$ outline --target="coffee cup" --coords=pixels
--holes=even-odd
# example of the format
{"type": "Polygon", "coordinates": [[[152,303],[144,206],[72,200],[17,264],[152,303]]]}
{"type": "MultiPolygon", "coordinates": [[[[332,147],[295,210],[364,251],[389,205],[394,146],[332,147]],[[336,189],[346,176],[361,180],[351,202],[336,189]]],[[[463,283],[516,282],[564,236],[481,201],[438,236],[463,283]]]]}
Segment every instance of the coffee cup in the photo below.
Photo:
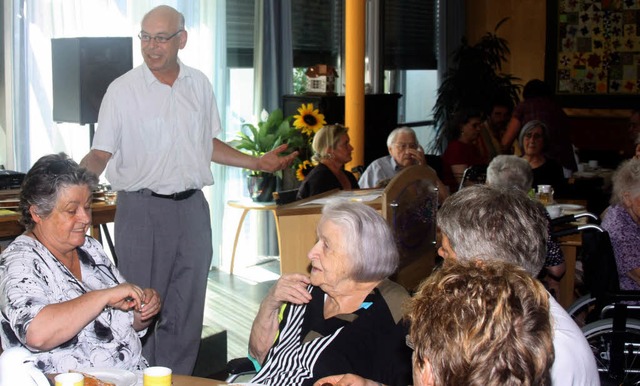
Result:
{"type": "Polygon", "coordinates": [[[599,164],[598,165],[598,160],[590,160],[588,163],[589,167],[592,169],[597,169],[599,164]]]}
{"type": "Polygon", "coordinates": [[[172,371],[170,368],[161,366],[156,366],[147,368],[143,372],[143,386],[171,386],[172,382],[172,371]]]}
{"type": "Polygon", "coordinates": [[[63,373],[55,376],[54,380],[55,382],[55,386],[84,386],[84,378],[83,374],[77,373],[63,373]]]}
{"type": "Polygon", "coordinates": [[[577,166],[578,172],[585,172],[588,164],[586,163],[579,163],[577,166]]]}

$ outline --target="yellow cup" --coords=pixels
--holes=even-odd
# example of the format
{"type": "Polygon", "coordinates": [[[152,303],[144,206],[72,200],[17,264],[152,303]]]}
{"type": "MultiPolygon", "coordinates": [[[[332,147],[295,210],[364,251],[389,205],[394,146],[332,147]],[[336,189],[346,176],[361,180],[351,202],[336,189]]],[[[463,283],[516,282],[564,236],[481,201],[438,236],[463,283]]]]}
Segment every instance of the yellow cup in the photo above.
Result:
{"type": "Polygon", "coordinates": [[[172,382],[172,371],[170,368],[159,366],[156,366],[147,368],[143,372],[143,386],[171,386],[172,382]]]}
{"type": "Polygon", "coordinates": [[[55,386],[84,386],[84,376],[79,373],[63,373],[58,375],[54,377],[55,382],[55,386]]]}

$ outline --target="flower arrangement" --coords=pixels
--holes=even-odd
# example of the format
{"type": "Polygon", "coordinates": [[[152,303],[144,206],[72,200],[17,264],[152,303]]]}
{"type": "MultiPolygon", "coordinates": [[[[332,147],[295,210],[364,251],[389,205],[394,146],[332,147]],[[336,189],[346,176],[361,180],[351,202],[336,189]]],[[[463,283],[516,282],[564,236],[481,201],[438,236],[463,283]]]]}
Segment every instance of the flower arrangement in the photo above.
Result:
{"type": "Polygon", "coordinates": [[[324,115],[320,113],[318,109],[314,109],[313,103],[303,104],[297,110],[299,114],[293,116],[294,120],[293,125],[300,132],[305,144],[304,148],[299,148],[300,155],[294,164],[296,172],[296,177],[298,181],[303,181],[306,176],[314,167],[310,160],[311,154],[313,154],[312,145],[314,135],[326,124],[324,115]]]}
{"type": "MultiPolygon", "coordinates": [[[[298,151],[299,155],[292,166],[296,172],[296,178],[301,182],[313,167],[310,158],[313,152],[311,146],[314,136],[326,123],[323,114],[319,113],[318,109],[314,109],[314,104],[303,104],[297,110],[299,114],[292,117],[284,117],[282,110],[277,109],[270,113],[263,111],[257,124],[243,123],[240,131],[235,139],[229,142],[232,147],[252,155],[258,157],[276,148],[286,142],[289,146],[287,152],[298,151]]],[[[249,171],[250,175],[260,175],[265,174],[258,171],[249,171]]],[[[282,171],[274,173],[282,179],[282,171]]]]}

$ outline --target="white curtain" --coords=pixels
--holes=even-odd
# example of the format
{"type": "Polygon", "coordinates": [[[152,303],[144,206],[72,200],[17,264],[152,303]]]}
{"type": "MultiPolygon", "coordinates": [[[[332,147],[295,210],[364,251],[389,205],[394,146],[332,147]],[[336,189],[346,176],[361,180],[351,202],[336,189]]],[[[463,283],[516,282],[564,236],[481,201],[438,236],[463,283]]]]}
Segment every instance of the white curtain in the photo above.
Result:
{"type": "MultiPolygon", "coordinates": [[[[7,90],[7,98],[13,98],[13,126],[6,129],[12,131],[8,138],[12,138],[16,170],[25,171],[42,155],[63,151],[78,161],[89,151],[89,127],[71,123],[57,123],[53,121],[51,38],[133,36],[133,67],[142,63],[138,35],[142,17],[153,7],[164,4],[172,6],[184,14],[188,36],[187,46],[179,54],[183,62],[204,72],[212,80],[224,126],[226,116],[227,94],[225,0],[27,0],[6,0],[3,6],[13,23],[13,32],[6,34],[13,37],[11,51],[13,55],[13,84],[11,90],[7,90]]],[[[211,208],[213,225],[214,264],[220,260],[220,248],[215,248],[221,244],[222,215],[224,207],[223,187],[225,180],[225,168],[212,166],[216,183],[213,187],[206,190],[211,208]]],[[[227,134],[223,133],[220,138],[224,140],[227,134]]]]}

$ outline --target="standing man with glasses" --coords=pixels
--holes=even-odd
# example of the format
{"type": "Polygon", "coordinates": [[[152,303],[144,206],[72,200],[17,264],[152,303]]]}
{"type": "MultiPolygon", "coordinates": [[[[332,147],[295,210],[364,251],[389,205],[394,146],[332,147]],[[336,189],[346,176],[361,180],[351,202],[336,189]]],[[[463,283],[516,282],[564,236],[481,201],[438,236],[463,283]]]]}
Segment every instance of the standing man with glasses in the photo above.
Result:
{"type": "MultiPolygon", "coordinates": [[[[389,155],[380,158],[372,162],[366,169],[360,178],[358,183],[361,189],[380,187],[384,187],[399,171],[408,166],[415,165],[421,165],[428,167],[423,149],[418,143],[414,130],[409,127],[400,127],[393,130],[389,135],[387,139],[387,144],[389,155]]],[[[439,190],[439,200],[442,202],[448,195],[448,189],[438,178],[437,183],[439,190]]]]}
{"type": "Polygon", "coordinates": [[[286,144],[258,158],[239,152],[216,138],[222,129],[211,84],[203,73],[182,63],[178,58],[178,51],[186,46],[187,38],[183,14],[168,6],[158,6],[143,17],[139,36],[144,63],[115,80],[109,87],[101,105],[97,130],[91,150],[80,164],[99,175],[106,169],[106,176],[118,196],[115,224],[116,250],[119,261],[119,269],[129,281],[138,285],[157,289],[163,301],[163,308],[153,333],[144,344],[143,352],[150,364],[171,367],[176,374],[191,374],[195,364],[201,333],[208,272],[212,258],[211,227],[208,204],[200,188],[213,184],[210,162],[250,169],[272,172],[289,166],[297,153],[281,157],[286,144]]]}

